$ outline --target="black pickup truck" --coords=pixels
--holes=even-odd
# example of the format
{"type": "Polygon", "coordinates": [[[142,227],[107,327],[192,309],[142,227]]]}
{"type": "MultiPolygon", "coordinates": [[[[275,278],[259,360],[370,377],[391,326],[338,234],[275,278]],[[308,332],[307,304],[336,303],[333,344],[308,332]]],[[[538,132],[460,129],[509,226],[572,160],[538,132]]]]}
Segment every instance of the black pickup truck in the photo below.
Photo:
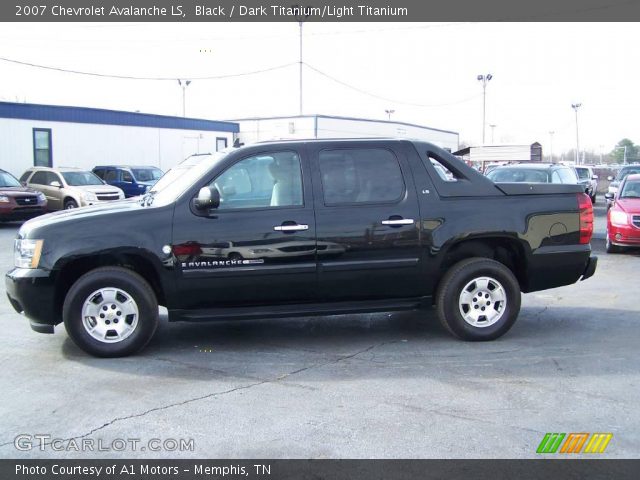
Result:
{"type": "Polygon", "coordinates": [[[15,268],[6,274],[6,291],[15,310],[26,313],[35,332],[50,333],[63,321],[70,337],[85,351],[98,356],[121,356],[136,352],[149,342],[158,324],[158,305],[167,306],[170,320],[202,321],[337,314],[414,309],[435,304],[440,321],[453,334],[465,340],[494,340],[509,330],[519,314],[521,293],[567,285],[594,275],[597,261],[590,249],[593,221],[592,203],[579,185],[533,184],[496,184],[445,151],[429,143],[408,140],[360,139],[261,143],[215,154],[192,157],[167,173],[144,197],[47,215],[24,223],[15,241],[15,268]]]}

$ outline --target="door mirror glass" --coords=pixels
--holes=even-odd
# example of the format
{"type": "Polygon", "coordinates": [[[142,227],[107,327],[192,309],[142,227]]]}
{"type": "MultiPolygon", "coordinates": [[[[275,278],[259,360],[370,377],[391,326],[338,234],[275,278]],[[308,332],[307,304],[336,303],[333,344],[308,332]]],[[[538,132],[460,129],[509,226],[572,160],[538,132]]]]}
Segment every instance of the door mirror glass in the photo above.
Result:
{"type": "Polygon", "coordinates": [[[612,193],[605,193],[604,198],[608,200],[613,200],[614,198],[614,194],[612,193]]]}
{"type": "Polygon", "coordinates": [[[220,203],[220,194],[218,190],[214,187],[202,187],[199,191],[198,195],[194,201],[194,205],[196,209],[201,210],[214,209],[219,207],[220,203]]]}
{"type": "Polygon", "coordinates": [[[50,181],[50,186],[61,188],[62,186],[59,181],[55,180],[51,182],[50,181]]]}

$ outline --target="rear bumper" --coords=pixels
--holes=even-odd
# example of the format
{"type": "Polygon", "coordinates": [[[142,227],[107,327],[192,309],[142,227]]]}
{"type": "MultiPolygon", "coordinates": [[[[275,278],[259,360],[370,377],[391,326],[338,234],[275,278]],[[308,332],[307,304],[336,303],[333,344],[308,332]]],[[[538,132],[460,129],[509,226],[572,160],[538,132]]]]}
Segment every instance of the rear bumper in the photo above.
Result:
{"type": "Polygon", "coordinates": [[[597,257],[591,255],[590,245],[557,246],[541,247],[530,256],[527,271],[526,285],[523,286],[523,292],[533,292],[568,285],[591,277],[595,272],[597,265],[597,257]]]}
{"type": "Polygon", "coordinates": [[[53,333],[53,327],[61,321],[56,311],[55,298],[55,285],[50,272],[39,269],[29,269],[15,268],[5,275],[5,284],[7,295],[11,304],[18,313],[24,313],[30,321],[32,330],[42,333],[53,333]]]}

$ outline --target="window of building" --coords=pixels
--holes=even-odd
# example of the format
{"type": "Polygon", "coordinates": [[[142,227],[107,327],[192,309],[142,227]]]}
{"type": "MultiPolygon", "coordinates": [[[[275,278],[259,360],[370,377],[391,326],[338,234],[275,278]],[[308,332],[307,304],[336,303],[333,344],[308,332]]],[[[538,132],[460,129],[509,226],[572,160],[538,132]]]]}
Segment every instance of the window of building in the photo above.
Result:
{"type": "Polygon", "coordinates": [[[360,149],[326,150],[319,153],[319,161],[325,205],[338,205],[368,203],[394,203],[401,199],[406,189],[398,161],[392,152],[385,149],[376,148],[372,149],[360,149]]]}
{"type": "Polygon", "coordinates": [[[33,131],[34,166],[52,167],[52,150],[51,129],[40,129],[34,128],[33,131]]]}
{"type": "Polygon", "coordinates": [[[226,147],[227,149],[227,138],[221,137],[217,137],[216,140],[216,151],[220,151],[225,149],[226,147]]]}
{"type": "Polygon", "coordinates": [[[219,209],[257,208],[276,207],[303,206],[302,180],[300,159],[295,152],[286,151],[259,155],[246,158],[240,161],[228,169],[213,181],[213,185],[220,192],[221,200],[219,209]]]}

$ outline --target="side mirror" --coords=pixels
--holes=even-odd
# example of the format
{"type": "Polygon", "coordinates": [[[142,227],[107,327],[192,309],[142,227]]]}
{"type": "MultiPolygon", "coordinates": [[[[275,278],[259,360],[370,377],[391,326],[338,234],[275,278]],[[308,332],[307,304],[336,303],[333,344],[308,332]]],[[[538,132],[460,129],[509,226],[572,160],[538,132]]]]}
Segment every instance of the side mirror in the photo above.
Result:
{"type": "Polygon", "coordinates": [[[595,180],[597,180],[598,179],[598,175],[594,174],[593,176],[592,174],[592,179],[595,180]]]}
{"type": "Polygon", "coordinates": [[[612,176],[608,176],[607,179],[609,181],[613,181],[614,179],[614,177],[612,176]]]}
{"type": "Polygon", "coordinates": [[[612,193],[605,193],[604,198],[607,200],[613,200],[614,198],[614,194],[612,193]]]}
{"type": "Polygon", "coordinates": [[[196,209],[201,210],[214,209],[219,207],[220,203],[220,194],[218,190],[214,187],[204,187],[199,190],[198,195],[194,201],[194,205],[196,209]]]}
{"type": "Polygon", "coordinates": [[[51,182],[50,185],[51,186],[55,187],[62,188],[62,185],[57,181],[55,180],[51,182]]]}

